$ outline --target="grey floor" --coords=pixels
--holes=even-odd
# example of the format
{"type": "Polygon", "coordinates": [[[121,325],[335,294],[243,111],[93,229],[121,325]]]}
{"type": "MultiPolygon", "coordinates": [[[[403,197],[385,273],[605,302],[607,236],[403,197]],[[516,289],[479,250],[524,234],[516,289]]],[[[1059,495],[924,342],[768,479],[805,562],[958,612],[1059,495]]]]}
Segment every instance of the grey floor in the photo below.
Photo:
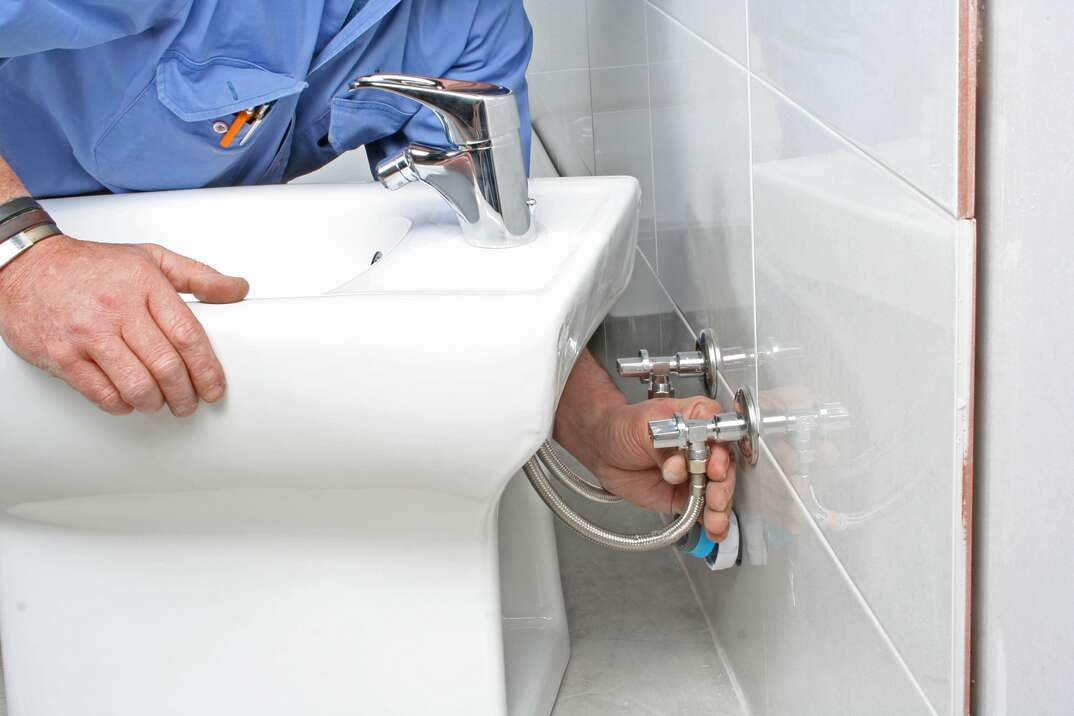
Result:
{"type": "MultiPolygon", "coordinates": [[[[571,656],[553,716],[675,716],[682,714],[713,716],[745,716],[748,712],[740,702],[682,565],[669,549],[647,554],[621,554],[593,545],[557,523],[558,550],[571,638],[571,656]]],[[[624,505],[596,506],[574,504],[578,510],[611,528],[633,531],[647,530],[660,525],[656,517],[624,505]]]]}

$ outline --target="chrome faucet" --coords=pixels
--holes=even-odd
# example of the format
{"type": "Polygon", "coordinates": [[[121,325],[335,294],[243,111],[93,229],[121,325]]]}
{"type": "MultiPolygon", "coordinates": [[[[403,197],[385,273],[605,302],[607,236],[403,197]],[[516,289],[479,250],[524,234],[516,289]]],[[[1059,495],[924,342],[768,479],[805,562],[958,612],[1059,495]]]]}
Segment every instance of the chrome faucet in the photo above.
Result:
{"type": "Polygon", "coordinates": [[[437,114],[454,149],[447,150],[416,144],[409,145],[400,154],[381,163],[376,170],[377,177],[385,188],[393,190],[414,181],[420,181],[432,187],[444,197],[458,215],[465,239],[475,246],[501,248],[521,245],[534,239],[527,180],[519,135],[519,117],[515,98],[509,89],[494,84],[399,74],[375,74],[355,79],[350,86],[351,91],[380,89],[418,102],[437,114]]]}

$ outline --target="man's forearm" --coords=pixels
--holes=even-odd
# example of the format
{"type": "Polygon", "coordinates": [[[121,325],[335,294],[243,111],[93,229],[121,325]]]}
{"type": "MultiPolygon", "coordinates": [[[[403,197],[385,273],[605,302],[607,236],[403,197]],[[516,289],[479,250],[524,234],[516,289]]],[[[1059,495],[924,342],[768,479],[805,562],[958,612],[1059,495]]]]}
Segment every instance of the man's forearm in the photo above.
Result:
{"type": "Polygon", "coordinates": [[[588,350],[584,350],[578,359],[566,383],[554,423],[553,436],[561,445],[581,459],[586,458],[578,452],[586,450],[581,439],[597,433],[606,411],[626,404],[627,400],[606,372],[588,350]]]}
{"type": "Polygon", "coordinates": [[[26,188],[2,155],[0,155],[0,205],[17,197],[30,196],[26,188]]]}

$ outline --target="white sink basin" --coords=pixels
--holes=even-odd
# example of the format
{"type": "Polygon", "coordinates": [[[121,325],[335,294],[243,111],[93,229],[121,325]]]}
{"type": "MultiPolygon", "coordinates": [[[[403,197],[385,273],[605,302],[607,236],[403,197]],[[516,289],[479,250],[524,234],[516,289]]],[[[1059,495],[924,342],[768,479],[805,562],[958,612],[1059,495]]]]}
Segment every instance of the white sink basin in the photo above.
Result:
{"type": "Polygon", "coordinates": [[[578,353],[630,277],[636,232],[638,187],[630,177],[533,180],[538,239],[508,251],[472,248],[463,241],[452,213],[435,193],[417,185],[392,193],[373,185],[256,187],[56,200],[47,207],[67,231],[78,238],[111,242],[155,242],[251,281],[251,298],[237,305],[194,305],[228,374],[228,396],[183,421],[164,413],[116,418],[103,414],[59,382],[0,350],[0,511],[0,624],[12,716],[175,714],[227,714],[492,713],[542,708],[549,688],[528,700],[518,695],[534,686],[509,675],[514,694],[504,691],[502,614],[546,640],[549,628],[558,635],[549,653],[564,649],[558,591],[547,571],[551,533],[545,529],[522,566],[505,554],[505,579],[534,580],[529,605],[500,603],[496,508],[507,481],[549,433],[558,396],[578,353]]]}

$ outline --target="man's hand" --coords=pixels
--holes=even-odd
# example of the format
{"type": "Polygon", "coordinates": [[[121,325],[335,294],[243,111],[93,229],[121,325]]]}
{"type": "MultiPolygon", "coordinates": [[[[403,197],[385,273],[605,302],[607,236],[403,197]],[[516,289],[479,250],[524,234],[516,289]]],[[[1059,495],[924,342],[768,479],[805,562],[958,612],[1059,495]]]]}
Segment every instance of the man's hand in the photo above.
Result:
{"type": "Polygon", "coordinates": [[[177,292],[190,293],[206,303],[240,302],[249,290],[246,280],[226,276],[209,267],[153,244],[107,244],[79,241],[63,235],[44,240],[0,270],[0,336],[20,357],[60,378],[107,412],[120,415],[136,409],[145,413],[159,410],[166,401],[174,416],[191,416],[201,399],[211,403],[219,399],[225,390],[225,376],[204,330],[177,292]]]}
{"type": "MultiPolygon", "coordinates": [[[[640,507],[662,513],[681,512],[688,498],[688,478],[684,456],[676,450],[656,450],[652,446],[648,431],[648,420],[669,418],[679,411],[687,418],[710,418],[721,409],[715,401],[700,397],[685,399],[658,399],[630,405],[587,351],[578,360],[565,387],[555,424],[555,439],[598,477],[605,489],[640,507]]],[[[712,455],[707,466],[708,484],[703,524],[710,537],[719,542],[727,536],[736,477],[734,463],[726,445],[712,445],[712,455]]]]}

